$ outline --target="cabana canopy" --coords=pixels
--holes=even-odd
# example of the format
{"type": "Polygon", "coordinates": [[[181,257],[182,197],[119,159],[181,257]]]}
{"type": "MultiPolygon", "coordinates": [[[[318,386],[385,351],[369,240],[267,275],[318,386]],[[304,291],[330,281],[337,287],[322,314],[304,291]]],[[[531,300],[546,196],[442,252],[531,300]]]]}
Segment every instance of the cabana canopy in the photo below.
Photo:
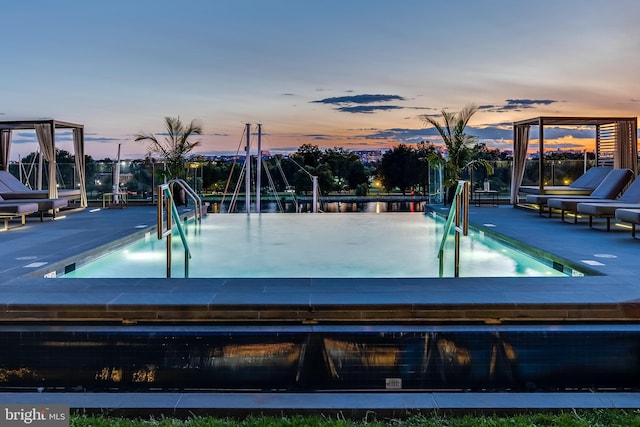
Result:
{"type": "MultiPolygon", "coordinates": [[[[56,170],[56,154],[55,129],[72,129],[73,137],[76,172],[79,184],[81,207],[87,207],[84,143],[84,125],[49,119],[41,120],[10,121],[0,121],[0,168],[7,171],[9,170],[10,149],[13,130],[35,130],[42,156],[49,164],[49,175],[48,184],[49,198],[58,198],[58,194],[56,170]]],[[[38,189],[42,189],[42,169],[40,169],[38,179],[38,189]]]]}
{"type": "Polygon", "coordinates": [[[544,182],[543,178],[544,164],[544,125],[559,126],[595,126],[596,132],[596,166],[611,166],[615,168],[627,168],[633,171],[635,177],[638,172],[637,133],[637,117],[546,117],[542,116],[536,118],[515,122],[513,126],[514,138],[514,147],[510,202],[515,205],[517,201],[518,193],[523,179],[529,139],[530,126],[538,126],[539,130],[538,152],[539,156],[539,174],[540,178],[539,193],[544,194],[544,182]]]}

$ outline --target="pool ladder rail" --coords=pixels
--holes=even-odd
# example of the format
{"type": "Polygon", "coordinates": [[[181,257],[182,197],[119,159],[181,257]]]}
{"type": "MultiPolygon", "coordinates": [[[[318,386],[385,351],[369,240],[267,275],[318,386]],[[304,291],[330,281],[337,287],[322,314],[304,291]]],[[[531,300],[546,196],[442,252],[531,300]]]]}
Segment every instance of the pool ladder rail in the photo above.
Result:
{"type": "Polygon", "coordinates": [[[440,245],[438,253],[439,263],[439,276],[443,278],[444,268],[444,248],[452,227],[455,222],[454,249],[454,277],[459,277],[460,255],[460,234],[468,236],[468,224],[470,185],[469,181],[459,180],[456,189],[449,213],[445,224],[443,236],[440,245]]]}
{"type": "Polygon", "coordinates": [[[199,223],[203,215],[203,202],[201,198],[189,184],[185,180],[178,178],[174,179],[170,179],[167,183],[172,191],[174,186],[176,185],[185,190],[186,195],[191,199],[194,204],[194,210],[195,218],[199,223]]]}
{"type": "Polygon", "coordinates": [[[184,277],[189,278],[189,260],[191,257],[191,253],[174,199],[172,190],[176,185],[185,190],[186,195],[190,197],[194,203],[194,212],[196,221],[200,222],[202,217],[202,200],[188,184],[183,179],[173,179],[164,184],[158,185],[157,190],[157,231],[158,241],[166,237],[166,277],[171,279],[172,249],[172,232],[173,224],[175,224],[184,249],[184,256],[185,260],[184,269],[184,277]]]}

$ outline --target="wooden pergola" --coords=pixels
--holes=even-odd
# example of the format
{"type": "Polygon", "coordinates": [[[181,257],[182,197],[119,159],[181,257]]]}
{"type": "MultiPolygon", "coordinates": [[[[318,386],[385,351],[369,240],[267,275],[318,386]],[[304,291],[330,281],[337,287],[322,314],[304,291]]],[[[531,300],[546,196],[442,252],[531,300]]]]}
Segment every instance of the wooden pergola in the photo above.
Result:
{"type": "Polygon", "coordinates": [[[515,122],[513,126],[513,136],[514,146],[510,201],[514,206],[517,202],[518,193],[523,179],[531,126],[538,126],[539,134],[538,138],[539,172],[540,179],[539,188],[539,194],[545,194],[543,177],[544,165],[544,126],[595,126],[596,140],[596,166],[611,166],[615,168],[629,168],[636,176],[638,172],[637,124],[637,117],[562,117],[542,116],[526,120],[515,122]]]}
{"type": "MultiPolygon", "coordinates": [[[[75,160],[75,170],[79,185],[79,192],[78,196],[82,207],[87,207],[86,182],[84,146],[84,125],[50,119],[37,119],[35,120],[13,121],[0,121],[0,169],[9,171],[10,150],[13,130],[35,130],[41,154],[48,163],[48,192],[49,198],[58,198],[56,167],[56,147],[55,130],[60,129],[72,129],[75,160]]],[[[38,172],[38,190],[42,190],[42,167],[38,172]]]]}

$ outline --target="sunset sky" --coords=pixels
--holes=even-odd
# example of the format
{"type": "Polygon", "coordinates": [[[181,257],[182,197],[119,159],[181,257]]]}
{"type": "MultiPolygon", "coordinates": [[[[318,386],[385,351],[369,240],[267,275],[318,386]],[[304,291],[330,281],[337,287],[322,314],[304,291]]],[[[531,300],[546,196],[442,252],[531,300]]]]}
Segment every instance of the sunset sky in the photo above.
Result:
{"type": "MultiPolygon", "coordinates": [[[[547,0],[525,1],[503,0],[307,0],[23,0],[3,2],[1,34],[3,58],[0,86],[0,121],[46,118],[85,124],[86,153],[97,159],[115,156],[120,142],[124,158],[142,158],[146,153],[146,145],[132,141],[137,132],[162,132],[164,116],[179,116],[185,121],[199,119],[206,133],[200,137],[202,154],[233,153],[244,144],[242,135],[245,123],[263,123],[265,149],[275,152],[294,150],[302,144],[359,149],[391,147],[399,143],[440,142],[433,128],[426,126],[421,115],[438,115],[443,108],[453,112],[472,102],[480,107],[467,130],[492,148],[511,149],[512,122],[542,115],[636,117],[640,108],[640,2],[636,0],[547,0]]],[[[590,129],[546,129],[548,149],[592,147],[594,131],[590,129]]],[[[11,156],[14,161],[36,149],[34,132],[14,132],[11,156]]],[[[72,151],[67,135],[60,135],[58,146],[72,151]]]]}

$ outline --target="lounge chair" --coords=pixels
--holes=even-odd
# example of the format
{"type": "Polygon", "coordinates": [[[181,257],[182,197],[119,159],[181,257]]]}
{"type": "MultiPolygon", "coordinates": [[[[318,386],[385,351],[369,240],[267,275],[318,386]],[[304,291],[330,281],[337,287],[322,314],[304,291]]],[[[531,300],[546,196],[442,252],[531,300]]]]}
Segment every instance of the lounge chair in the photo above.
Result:
{"type": "Polygon", "coordinates": [[[21,224],[24,225],[26,220],[26,216],[38,211],[38,203],[0,203],[0,218],[4,219],[4,228],[6,231],[9,227],[8,224],[10,219],[18,217],[21,217],[21,224]]]}
{"type": "Polygon", "coordinates": [[[610,231],[610,223],[611,218],[615,218],[616,210],[621,208],[632,209],[640,209],[640,179],[636,178],[632,184],[628,187],[618,199],[596,200],[586,203],[582,202],[578,203],[576,210],[578,214],[589,216],[589,227],[593,227],[593,218],[606,218],[607,227],[607,231],[610,231]]]}
{"type": "Polygon", "coordinates": [[[24,203],[33,202],[38,204],[38,210],[40,214],[41,221],[44,221],[44,213],[51,210],[54,217],[57,210],[68,206],[68,199],[60,198],[53,199],[49,198],[47,190],[32,190],[27,187],[10,173],[7,171],[0,171],[0,204],[9,203],[24,203]]]}
{"type": "MultiPolygon", "coordinates": [[[[0,195],[6,199],[24,199],[41,198],[45,199],[49,198],[48,191],[46,190],[33,190],[24,185],[20,180],[7,171],[0,171],[0,195]]],[[[70,200],[80,199],[80,190],[68,189],[70,190],[58,190],[59,196],[57,197],[70,200]]]]}
{"type": "Polygon", "coordinates": [[[598,166],[589,169],[571,184],[567,186],[550,186],[544,188],[544,194],[539,194],[539,187],[527,186],[521,186],[519,191],[523,193],[527,193],[526,199],[526,203],[538,205],[540,214],[542,214],[549,198],[568,195],[586,196],[590,195],[613,169],[611,166],[598,166]]]}
{"type": "MultiPolygon", "coordinates": [[[[550,217],[553,209],[557,209],[561,210],[561,220],[564,222],[565,212],[576,212],[578,203],[587,203],[592,201],[605,200],[616,200],[627,184],[633,179],[634,175],[632,171],[628,169],[614,169],[609,173],[598,187],[588,197],[572,196],[564,196],[556,198],[550,198],[547,202],[550,217]]],[[[577,214],[574,217],[574,223],[577,223],[577,214]]]]}
{"type": "Polygon", "coordinates": [[[621,221],[630,223],[632,227],[632,237],[636,237],[636,231],[635,226],[640,223],[640,209],[617,209],[615,213],[616,218],[621,221]]]}
{"type": "Polygon", "coordinates": [[[64,199],[33,198],[31,199],[6,199],[0,195],[0,209],[4,206],[18,205],[23,204],[34,204],[38,207],[35,212],[39,212],[41,221],[45,220],[44,219],[44,213],[52,209],[54,218],[56,210],[63,208],[68,206],[68,201],[64,199]]]}

